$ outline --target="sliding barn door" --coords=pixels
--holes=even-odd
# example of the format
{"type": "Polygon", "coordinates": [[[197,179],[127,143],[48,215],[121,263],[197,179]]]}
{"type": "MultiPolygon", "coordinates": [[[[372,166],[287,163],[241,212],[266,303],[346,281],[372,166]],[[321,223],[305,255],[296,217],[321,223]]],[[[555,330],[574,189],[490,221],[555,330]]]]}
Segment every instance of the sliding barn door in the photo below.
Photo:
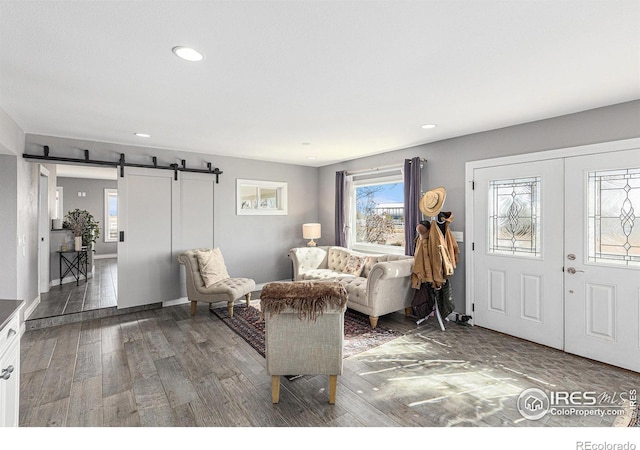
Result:
{"type": "MultiPolygon", "coordinates": [[[[214,211],[213,207],[214,201],[214,195],[215,177],[209,174],[181,172],[173,194],[174,225],[173,230],[174,256],[173,260],[177,263],[177,258],[180,253],[187,250],[198,248],[214,248],[214,211]]],[[[180,298],[186,297],[185,270],[180,266],[176,268],[179,273],[180,298]]]]}
{"type": "Polygon", "coordinates": [[[124,308],[167,301],[178,297],[178,273],[173,269],[172,238],[172,199],[174,186],[173,171],[153,169],[127,168],[123,171],[125,176],[118,179],[119,208],[118,215],[119,226],[118,259],[118,308],[124,308]]]}

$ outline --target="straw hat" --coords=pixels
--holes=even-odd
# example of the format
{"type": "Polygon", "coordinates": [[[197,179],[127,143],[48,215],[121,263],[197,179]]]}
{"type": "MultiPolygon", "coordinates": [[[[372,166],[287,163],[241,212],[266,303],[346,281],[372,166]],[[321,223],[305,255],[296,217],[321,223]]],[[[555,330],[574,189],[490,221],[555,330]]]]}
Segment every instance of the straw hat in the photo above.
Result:
{"type": "Polygon", "coordinates": [[[420,200],[419,205],[420,209],[425,216],[433,216],[437,215],[440,211],[445,201],[446,195],[446,191],[444,187],[439,187],[431,190],[425,193],[420,200]]]}

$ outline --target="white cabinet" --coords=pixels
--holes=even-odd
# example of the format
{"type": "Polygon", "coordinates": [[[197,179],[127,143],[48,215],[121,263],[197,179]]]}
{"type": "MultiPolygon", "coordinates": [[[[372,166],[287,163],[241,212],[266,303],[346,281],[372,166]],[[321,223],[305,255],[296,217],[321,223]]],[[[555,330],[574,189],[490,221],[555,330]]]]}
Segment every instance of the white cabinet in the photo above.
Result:
{"type": "Polygon", "coordinates": [[[20,355],[19,319],[17,312],[0,331],[0,427],[17,427],[19,423],[20,355]]]}

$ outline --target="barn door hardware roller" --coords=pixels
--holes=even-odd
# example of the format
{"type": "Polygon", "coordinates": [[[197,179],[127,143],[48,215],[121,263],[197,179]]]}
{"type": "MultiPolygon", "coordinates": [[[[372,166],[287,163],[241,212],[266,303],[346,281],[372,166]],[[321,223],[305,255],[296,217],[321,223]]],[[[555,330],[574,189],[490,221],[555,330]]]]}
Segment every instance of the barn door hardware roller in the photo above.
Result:
{"type": "Polygon", "coordinates": [[[175,163],[164,166],[158,164],[156,155],[152,157],[152,164],[132,163],[126,161],[125,154],[121,153],[118,161],[92,160],[88,149],[84,149],[84,158],[76,158],[51,156],[49,146],[45,145],[43,148],[43,155],[36,155],[24,153],[22,158],[55,162],[61,162],[77,164],[84,164],[96,166],[120,167],[120,176],[124,178],[124,167],[135,167],[168,170],[174,171],[174,179],[178,181],[178,172],[206,173],[215,175],[217,185],[219,182],[219,177],[223,172],[218,168],[213,168],[211,162],[206,163],[207,169],[187,168],[186,160],[182,159],[180,165],[175,163]]]}

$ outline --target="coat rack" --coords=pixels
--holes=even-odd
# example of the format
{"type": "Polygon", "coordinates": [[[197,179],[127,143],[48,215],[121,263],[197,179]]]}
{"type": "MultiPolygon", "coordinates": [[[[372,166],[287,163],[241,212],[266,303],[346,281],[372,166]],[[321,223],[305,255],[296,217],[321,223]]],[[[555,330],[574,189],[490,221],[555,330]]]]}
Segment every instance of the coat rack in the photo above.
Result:
{"type": "Polygon", "coordinates": [[[174,170],[174,179],[178,181],[178,172],[206,173],[216,175],[216,184],[219,184],[219,177],[223,172],[218,168],[212,168],[211,162],[207,162],[207,169],[186,168],[186,160],[182,159],[180,165],[174,163],[167,166],[158,165],[156,156],[152,156],[152,164],[132,163],[126,161],[125,154],[121,153],[118,161],[114,161],[94,160],[90,159],[89,150],[84,149],[84,158],[80,158],[58,157],[49,155],[49,146],[43,146],[44,155],[23,154],[23,158],[48,161],[53,162],[64,162],[77,164],[81,164],[107,166],[120,168],[120,177],[124,177],[124,166],[133,167],[170,170],[174,170]]]}

